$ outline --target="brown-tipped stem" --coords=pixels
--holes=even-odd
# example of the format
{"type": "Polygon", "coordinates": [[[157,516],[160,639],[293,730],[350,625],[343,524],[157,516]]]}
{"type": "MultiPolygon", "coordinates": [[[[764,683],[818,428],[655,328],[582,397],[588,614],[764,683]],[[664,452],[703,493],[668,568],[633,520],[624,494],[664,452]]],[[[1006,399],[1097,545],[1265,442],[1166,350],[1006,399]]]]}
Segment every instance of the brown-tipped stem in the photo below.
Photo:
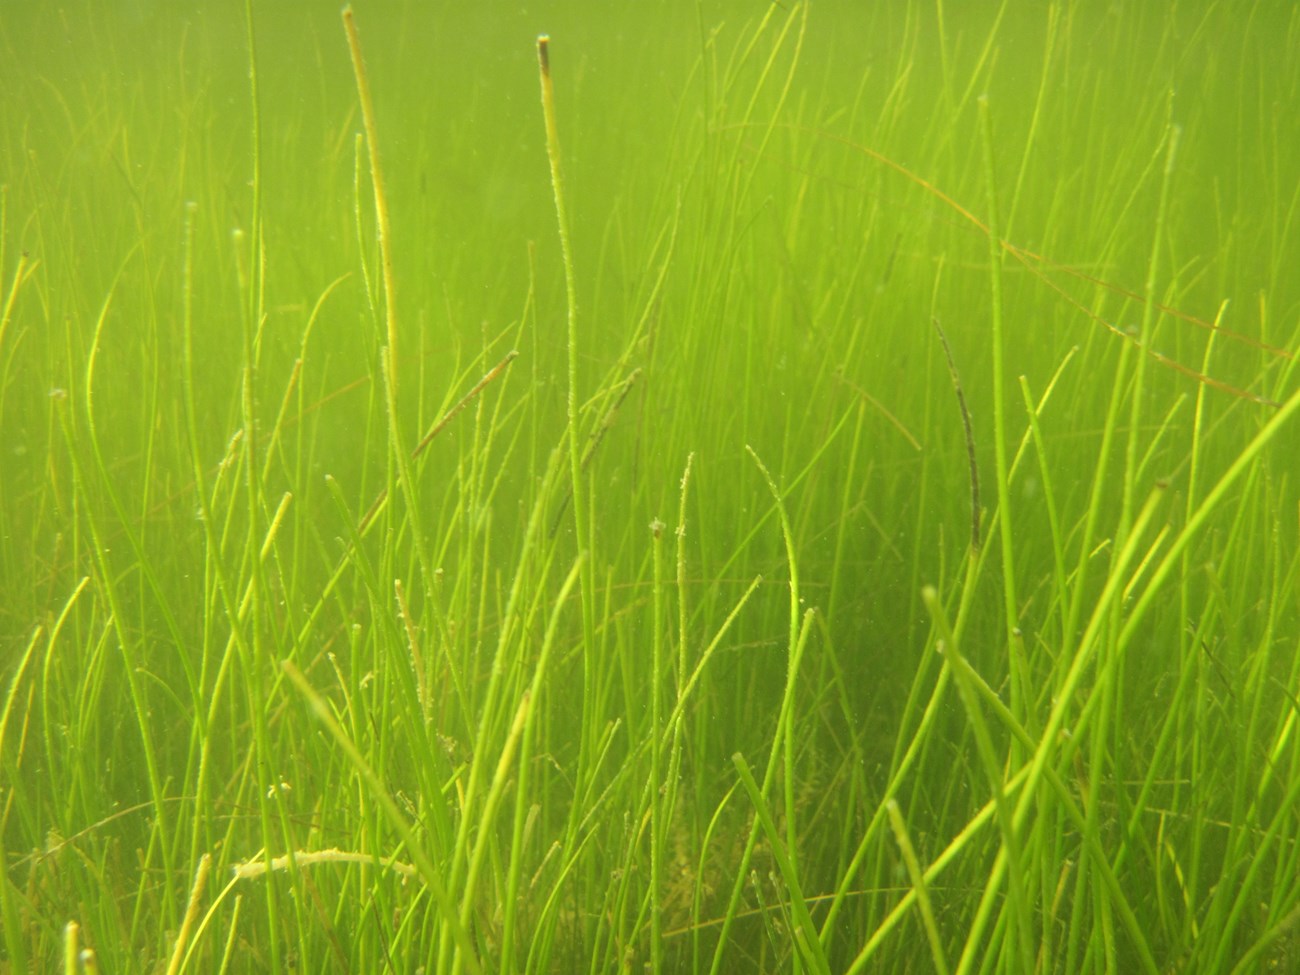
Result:
{"type": "Polygon", "coordinates": [[[934,318],[932,323],[941,343],[960,410],[963,423],[966,448],[968,458],[971,502],[971,557],[978,555],[981,546],[979,477],[972,423],[969,411],[951,348],[938,319],[934,318]]]}
{"type": "Polygon", "coordinates": [[[378,146],[377,129],[373,101],[359,36],[351,6],[343,8],[342,14],[360,102],[371,171],[384,292],[387,353],[390,369],[390,383],[396,384],[396,366],[398,353],[395,286],[391,247],[391,225],[378,146]]]}

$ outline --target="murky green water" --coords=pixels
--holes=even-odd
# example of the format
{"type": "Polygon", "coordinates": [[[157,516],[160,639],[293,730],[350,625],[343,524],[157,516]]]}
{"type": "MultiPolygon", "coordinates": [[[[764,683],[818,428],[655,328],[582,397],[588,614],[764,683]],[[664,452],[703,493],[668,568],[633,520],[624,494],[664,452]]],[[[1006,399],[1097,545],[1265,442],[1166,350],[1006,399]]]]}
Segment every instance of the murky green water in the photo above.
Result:
{"type": "Polygon", "coordinates": [[[1,971],[357,971],[1281,971],[1294,962],[1298,535],[1294,440],[1300,19],[1285,5],[766,4],[734,1],[587,8],[579,4],[357,4],[383,190],[379,194],[344,23],[333,4],[13,6],[0,21],[0,447],[1,971]],[[547,33],[570,258],[561,247],[535,48],[547,33]]]}

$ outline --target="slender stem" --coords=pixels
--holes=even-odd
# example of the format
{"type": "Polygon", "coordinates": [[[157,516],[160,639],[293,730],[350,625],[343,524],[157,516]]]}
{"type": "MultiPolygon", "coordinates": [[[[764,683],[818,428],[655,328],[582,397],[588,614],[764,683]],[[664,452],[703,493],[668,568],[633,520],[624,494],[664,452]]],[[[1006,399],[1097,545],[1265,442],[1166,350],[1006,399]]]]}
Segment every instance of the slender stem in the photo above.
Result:
{"type": "Polygon", "coordinates": [[[549,36],[541,35],[537,40],[542,102],[549,164],[564,270],[567,312],[567,349],[568,361],[567,418],[569,429],[569,446],[572,462],[575,526],[580,536],[583,530],[580,460],[580,439],[577,435],[578,411],[577,370],[577,306],[575,273],[567,207],[565,199],[553,86],[550,70],[549,36]]]}
{"type": "Polygon", "coordinates": [[[651,927],[651,971],[661,971],[663,942],[661,898],[663,887],[663,842],[666,832],[664,817],[664,785],[660,741],[662,726],[662,686],[665,654],[663,536],[665,526],[657,517],[651,524],[653,569],[651,715],[650,752],[651,765],[650,800],[651,867],[650,911],[651,927]]]}
{"type": "Polygon", "coordinates": [[[398,355],[396,301],[396,291],[391,248],[392,231],[378,144],[376,120],[372,96],[352,8],[349,4],[342,12],[362,112],[373,187],[384,299],[388,366],[390,371],[389,381],[395,393],[397,378],[396,368],[398,355]]]}
{"type": "Polygon", "coordinates": [[[946,336],[937,319],[932,319],[932,323],[939,337],[942,346],[962,417],[969,471],[971,510],[971,559],[977,558],[981,547],[980,528],[980,506],[979,479],[972,422],[954,357],[946,336]]]}
{"type": "MultiPolygon", "coordinates": [[[[264,660],[263,643],[264,577],[261,559],[257,557],[261,542],[262,486],[258,476],[257,449],[257,402],[256,391],[261,329],[263,320],[265,271],[263,263],[261,140],[261,116],[252,0],[246,0],[245,9],[249,66],[249,86],[252,132],[252,179],[253,203],[248,248],[249,252],[243,346],[244,361],[241,410],[244,433],[244,485],[248,515],[245,550],[249,557],[248,604],[246,615],[240,606],[240,617],[247,620],[247,641],[236,641],[245,656],[243,662],[247,676],[247,701],[255,744],[257,800],[264,845],[269,855],[276,844],[274,814],[267,789],[273,760],[267,718],[268,694],[262,669],[264,660]]],[[[267,902],[271,968],[281,967],[279,940],[283,938],[274,881],[270,881],[267,902]]],[[[278,842],[289,848],[289,837],[285,823],[281,819],[278,842]]]]}
{"type": "Polygon", "coordinates": [[[312,711],[356,771],[366,783],[383,813],[399,835],[443,919],[460,953],[458,957],[473,975],[481,971],[477,950],[460,920],[455,906],[438,872],[415,831],[390,794],[385,782],[366,760],[358,747],[339,724],[326,702],[291,661],[283,661],[283,671],[305,699],[312,711]]]}
{"type": "Polygon", "coordinates": [[[991,299],[991,352],[993,360],[993,406],[996,476],[1003,577],[1003,589],[1007,647],[1010,665],[1010,683],[1013,713],[1024,714],[1019,655],[1018,603],[1016,593],[1014,537],[1009,487],[1004,389],[1002,257],[993,149],[993,132],[987,96],[980,96],[979,105],[988,212],[987,220],[991,299]]]}
{"type": "MultiPolygon", "coordinates": [[[[1166,157],[1161,179],[1159,199],[1144,290],[1143,312],[1139,340],[1140,347],[1145,353],[1150,349],[1155,320],[1159,307],[1156,301],[1156,292],[1160,252],[1163,245],[1173,170],[1180,134],[1180,127],[1170,126],[1166,139],[1166,157]]],[[[1120,522],[1117,538],[1124,538],[1131,520],[1138,463],[1137,459],[1144,395],[1147,355],[1138,356],[1135,368],[1130,406],[1129,428],[1126,446],[1126,459],[1120,522]]]]}
{"type": "Polygon", "coordinates": [[[912,844],[897,800],[890,798],[884,804],[892,829],[916,896],[936,972],[945,975],[949,972],[936,919],[918,857],[912,844]]]}
{"type": "MultiPolygon", "coordinates": [[[[584,775],[593,751],[599,722],[587,719],[588,709],[594,709],[596,679],[594,653],[594,580],[592,566],[590,527],[588,523],[587,498],[583,483],[582,439],[579,435],[579,410],[577,364],[577,304],[575,268],[564,187],[554,94],[550,69],[549,36],[541,35],[537,40],[541,95],[549,165],[564,271],[567,314],[567,435],[575,538],[579,551],[589,554],[581,569],[580,583],[583,623],[583,733],[579,745],[579,779],[584,775]]],[[[579,821],[576,804],[570,819],[570,838],[579,821]]]]}

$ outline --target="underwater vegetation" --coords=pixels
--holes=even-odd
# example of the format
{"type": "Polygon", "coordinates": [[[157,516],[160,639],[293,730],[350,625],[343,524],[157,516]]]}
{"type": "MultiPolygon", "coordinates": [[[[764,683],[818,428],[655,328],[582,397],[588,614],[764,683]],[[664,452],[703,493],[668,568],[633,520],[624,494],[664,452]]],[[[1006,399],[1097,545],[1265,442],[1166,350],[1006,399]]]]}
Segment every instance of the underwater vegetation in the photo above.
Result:
{"type": "Polygon", "coordinates": [[[1281,4],[671,2],[614,8],[385,2],[179,5],[15,5],[0,26],[0,761],[0,972],[768,972],[1249,973],[1300,967],[1300,380],[1300,13],[1281,4]]]}

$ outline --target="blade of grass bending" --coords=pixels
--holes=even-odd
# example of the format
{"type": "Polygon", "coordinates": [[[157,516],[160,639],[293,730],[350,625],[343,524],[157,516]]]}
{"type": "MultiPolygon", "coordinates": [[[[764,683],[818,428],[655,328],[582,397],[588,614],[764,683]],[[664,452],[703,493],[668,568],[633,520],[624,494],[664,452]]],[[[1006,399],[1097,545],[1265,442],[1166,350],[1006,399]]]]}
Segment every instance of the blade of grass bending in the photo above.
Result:
{"type": "MultiPolygon", "coordinates": [[[[902,782],[922,752],[935,721],[939,718],[951,676],[949,667],[940,667],[938,675],[930,687],[929,680],[932,656],[925,653],[917,669],[898,725],[899,729],[889,767],[889,778],[881,796],[881,802],[864,830],[851,859],[841,875],[821,930],[823,945],[829,944],[840,912],[846,903],[853,883],[874,845],[877,833],[882,827],[886,815],[883,800],[896,796],[902,782]],[[922,710],[909,737],[906,731],[918,709],[922,710]],[[924,695],[926,704],[920,706],[924,695]]],[[[985,545],[978,558],[966,560],[966,571],[957,609],[954,632],[959,635],[964,632],[969,614],[973,606],[978,582],[989,549],[985,545]]]]}
{"type": "Polygon", "coordinates": [[[1067,585],[1068,580],[1065,564],[1065,539],[1061,529],[1051,471],[1038,420],[1042,404],[1035,405],[1026,376],[1020,375],[1018,379],[1028,419],[1028,429],[1038,461],[1038,475],[1042,485],[1042,492],[1052,546],[1055,573],[1053,581],[1061,622],[1065,624],[1069,608],[1067,585]]]}
{"type": "MultiPolygon", "coordinates": [[[[1065,703],[1072,695],[1092,650],[1109,605],[1123,586],[1121,577],[1136,548],[1136,542],[1153,513],[1161,492],[1154,491],[1135,523],[1133,534],[1112,566],[1112,572],[1076,654],[1075,660],[1042,738],[1035,740],[1027,735],[1000,699],[990,692],[991,704],[1020,740],[1034,751],[1033,763],[1018,770],[1004,785],[1007,795],[1017,792],[1024,783],[1036,784],[1043,777],[1054,787],[1065,809],[1080,830],[1103,875],[1114,906],[1136,946],[1145,971],[1155,974],[1158,970],[1145,937],[1094,835],[1089,833],[1086,819],[1078,811],[1053,768],[1046,764],[1046,754],[1061,732],[1065,703]]],[[[932,883],[995,813],[994,801],[990,800],[925,872],[926,881],[932,883]]],[[[908,893],[875,930],[847,970],[850,975],[863,971],[889,931],[899,923],[914,894],[908,893]]],[[[908,767],[952,669],[943,668],[918,733],[884,794],[892,797],[902,772],[908,767]]],[[[879,815],[872,819],[846,876],[853,874],[879,821],[879,815]]],[[[1023,823],[1035,788],[1025,788],[1015,812],[1015,824],[1023,823]]],[[[964,611],[958,615],[958,632],[965,618],[964,611]]],[[[825,929],[831,928],[829,916],[825,929]]],[[[963,611],[967,604],[963,594],[963,611]]]]}
{"type": "MultiPolygon", "coordinates": [[[[816,451],[803,467],[792,477],[784,487],[783,496],[788,495],[808,479],[849,422],[857,413],[857,407],[849,407],[842,415],[823,440],[819,442],[816,451]]],[[[719,578],[726,578],[751,542],[765,526],[768,520],[777,510],[775,505],[756,517],[748,532],[737,541],[730,556],[716,571],[719,578]]]]}
{"type": "Polygon", "coordinates": [[[795,775],[794,760],[795,753],[793,703],[800,659],[800,610],[801,600],[793,531],[781,494],[774,480],[752,447],[746,445],[746,449],[761,472],[773,497],[779,516],[789,569],[790,611],[788,645],[786,690],[782,711],[782,723],[778,727],[778,734],[784,745],[784,806],[788,855],[792,864],[796,863],[797,826],[796,822],[794,784],[795,775]]]}
{"type": "Polygon", "coordinates": [[[913,433],[879,400],[866,390],[845,376],[841,372],[837,372],[834,378],[845,385],[860,397],[865,405],[869,407],[879,414],[918,452],[922,450],[923,446],[913,433]]]}
{"type": "MultiPolygon", "coordinates": [[[[1031,905],[1024,884],[1024,862],[1010,804],[1006,799],[1005,784],[999,761],[988,726],[981,711],[979,699],[972,686],[970,666],[961,653],[935,589],[928,586],[923,589],[922,597],[942,640],[943,652],[949,663],[975,738],[980,760],[989,783],[1008,867],[1009,895],[1015,927],[1011,935],[1019,952],[1021,971],[1032,972],[1034,967],[1034,953],[1031,942],[1032,934],[1031,905]]],[[[962,958],[959,963],[959,971],[965,971],[981,932],[973,925],[962,958]]]]}
{"type": "MultiPolygon", "coordinates": [[[[687,704],[704,671],[727,633],[744,607],[762,582],[764,578],[760,575],[755,577],[742,595],[732,608],[712,639],[702,652],[692,672],[679,689],[675,704],[661,728],[657,742],[649,737],[642,740],[627,758],[629,764],[640,761],[644,748],[670,749],[671,760],[665,782],[666,796],[662,802],[663,816],[670,823],[675,805],[677,777],[681,762],[681,741],[684,729],[684,717],[687,704]]],[[[649,799],[642,799],[641,809],[648,807],[649,799]]],[[[708,841],[706,836],[702,857],[707,851],[708,841]]],[[[725,927],[729,920],[717,921],[725,927]]],[[[694,948],[698,954],[698,938],[694,948]]]]}
{"type": "MultiPolygon", "coordinates": [[[[165,874],[163,880],[163,909],[167,923],[175,923],[173,862],[174,838],[169,835],[170,816],[167,811],[163,780],[157,754],[150,708],[140,681],[140,672],[136,654],[138,639],[128,628],[118,584],[121,577],[109,559],[110,549],[105,540],[102,525],[87,502],[84,513],[90,534],[93,562],[100,575],[98,582],[109,610],[108,625],[116,635],[136,731],[139,736],[154,817],[151,832],[161,851],[165,874]]],[[[70,412],[67,392],[55,396],[55,409],[71,465],[74,494],[86,498],[88,488],[70,412]]],[[[93,362],[87,364],[86,397],[91,395],[93,362]]],[[[92,434],[92,444],[102,474],[107,470],[92,434]]],[[[111,290],[101,312],[97,333],[107,313],[111,290]]],[[[87,415],[92,414],[91,404],[87,402],[87,415]]]]}
{"type": "Polygon", "coordinates": [[[1159,566],[1154,570],[1146,588],[1136,600],[1118,637],[1118,646],[1123,649],[1132,640],[1134,633],[1163,583],[1170,573],[1181,564],[1180,556],[1198,533],[1232,486],[1245,472],[1259,454],[1278,434],[1280,430],[1300,409],[1300,389],[1277,409],[1246,447],[1241,451],[1174,538],[1159,566]]]}
{"type": "MultiPolygon", "coordinates": [[[[844,975],[857,975],[865,971],[886,937],[901,922],[916,900],[916,891],[910,888],[889,912],[867,939],[852,962],[844,971],[844,975]]],[[[994,814],[994,802],[990,799],[971,819],[925,870],[923,875],[926,885],[932,885],[973,839],[977,833],[991,822],[994,814]]],[[[1018,788],[1026,776],[1028,770],[1023,768],[1007,782],[1008,789],[1018,788]]],[[[885,815],[882,802],[881,817],[885,815]]]]}
{"type": "MultiPolygon", "coordinates": [[[[1108,889],[1137,948],[1144,972],[1155,975],[1160,971],[1146,942],[1145,935],[1113,873],[1106,865],[1106,855],[1096,837],[1086,832],[1087,823],[1081,811],[1075,806],[1066,786],[1054,770],[1049,768],[1045,774],[1047,781],[1052,785],[1075,826],[1081,830],[1093,860],[1103,867],[1108,889]]],[[[984,827],[990,824],[995,814],[994,802],[990,799],[972,818],[925,870],[923,876],[927,885],[932,885],[984,827]]],[[[917,893],[910,889],[890,911],[873,932],[852,962],[845,970],[845,975],[859,975],[864,972],[890,931],[897,927],[913,904],[917,893]]],[[[1028,745],[1034,742],[1014,720],[994,692],[988,691],[1000,707],[999,716],[1010,721],[1009,727],[1018,728],[1017,736],[1028,745]]],[[[1023,767],[1006,782],[1006,793],[1010,794],[1020,789],[1028,778],[1030,767],[1023,767]]]]}
{"type": "MultiPolygon", "coordinates": [[[[501,971],[516,971],[513,961],[515,929],[520,893],[520,885],[524,848],[523,830],[528,802],[528,787],[533,749],[533,728],[538,708],[532,707],[525,718],[516,787],[516,804],[506,885],[506,899],[502,929],[501,971]]],[[[529,690],[532,701],[539,700],[563,610],[578,579],[585,553],[580,553],[555,597],[529,690]]]]}
{"type": "MultiPolygon", "coordinates": [[[[298,645],[308,644],[313,629],[328,604],[328,600],[343,577],[349,562],[349,556],[358,551],[359,540],[373,525],[379,513],[383,511],[389,496],[388,487],[381,489],[375,500],[358,523],[356,531],[350,533],[347,546],[321,590],[319,597],[313,602],[302,625],[294,636],[298,645]]],[[[420,453],[472,399],[491,381],[497,378],[518,354],[512,350],[430,429],[412,454],[413,461],[420,453]]],[[[352,521],[345,502],[339,506],[345,522],[351,527],[352,521]]],[[[196,471],[202,474],[196,459],[196,471]]],[[[342,495],[338,494],[335,501],[341,501],[342,495]]]]}
{"type": "MultiPolygon", "coordinates": [[[[469,930],[476,901],[475,897],[479,875],[487,849],[494,836],[494,821],[525,726],[532,714],[532,695],[530,690],[525,690],[521,699],[500,755],[494,775],[481,809],[476,816],[478,830],[470,857],[461,901],[460,924],[465,931],[469,930]]],[[[453,960],[452,975],[459,973],[465,956],[462,952],[453,960]]]]}
{"type": "MultiPolygon", "coordinates": [[[[325,473],[325,485],[343,524],[348,550],[342,564],[354,564],[364,590],[373,607],[385,607],[389,598],[374,566],[363,546],[340,486],[333,476],[325,473]]],[[[387,646],[402,646],[403,634],[391,613],[377,608],[372,611],[376,626],[387,646]]],[[[429,737],[424,735],[412,735],[407,742],[407,748],[412,751],[414,761],[425,767],[438,767],[437,753],[430,749],[429,737]]],[[[420,708],[419,693],[415,675],[410,667],[397,667],[394,671],[398,684],[419,715],[420,708]]],[[[444,804],[440,802],[429,802],[427,806],[433,818],[433,836],[446,836],[452,826],[444,804]]],[[[458,677],[452,675],[451,682],[457,698],[461,699],[461,690],[458,677]]]]}
{"type": "Polygon", "coordinates": [[[1249,972],[1255,972],[1260,970],[1257,966],[1262,956],[1273,944],[1293,931],[1300,922],[1300,905],[1290,911],[1281,919],[1265,931],[1258,939],[1240,958],[1228,975],[1244,975],[1249,972]]]}
{"type": "MultiPolygon", "coordinates": [[[[1120,658],[1131,643],[1136,631],[1168,576],[1183,563],[1183,554],[1235,482],[1251,469],[1262,450],[1277,437],[1282,426],[1291,420],[1300,408],[1300,390],[1287,399],[1236,458],[1188,519],[1181,531],[1176,535],[1162,562],[1154,570],[1146,588],[1137,599],[1117,638],[1115,659],[1120,658]]],[[[1276,763],[1268,762],[1264,766],[1255,795],[1264,795],[1277,771],[1276,763]]],[[[1219,946],[1218,964],[1224,965],[1230,941],[1226,938],[1219,946]]],[[[1255,805],[1254,800],[1247,818],[1253,822],[1255,805]]],[[[1282,811],[1295,799],[1288,794],[1287,804],[1280,807],[1282,811]]],[[[1286,734],[1295,726],[1288,721],[1286,734]]],[[[1285,818],[1280,810],[1277,818],[1285,818]]]]}
{"type": "MultiPolygon", "coordinates": [[[[1251,840],[1249,855],[1249,865],[1239,879],[1235,879],[1231,910],[1221,924],[1218,944],[1208,971],[1225,971],[1237,943],[1244,916],[1258,900],[1252,895],[1261,872],[1275,870],[1277,857],[1270,855],[1271,847],[1286,843],[1292,831],[1300,796],[1300,776],[1291,780],[1264,834],[1251,840]]],[[[1225,877],[1233,875],[1229,872],[1225,872],[1225,877]]]]}
{"type": "Polygon", "coordinates": [[[1136,554],[1139,540],[1163,495],[1163,490],[1157,487],[1150,495],[1134,522],[1132,530],[1116,556],[1102,591],[1097,598],[1094,611],[1072,657],[1073,662],[1054,699],[1054,705],[1032,756],[1027,785],[1017,805],[1015,819],[1017,825],[1027,818],[1039,781],[1042,777],[1050,755],[1059,745],[1058,739],[1064,727],[1066,714],[1072,706],[1084,673],[1091,663],[1100,643],[1102,629],[1106,626],[1109,612],[1125,586],[1125,571],[1136,554]]]}
{"type": "Polygon", "coordinates": [[[4,937],[3,944],[14,971],[28,971],[36,969],[28,967],[26,954],[29,935],[26,908],[29,902],[21,892],[21,888],[12,881],[9,874],[10,857],[4,839],[4,831],[0,830],[0,919],[3,925],[4,937]]]}
{"type": "MultiPolygon", "coordinates": [[[[44,628],[39,624],[33,628],[26,649],[22,652],[10,681],[3,708],[0,712],[0,752],[4,757],[4,763],[9,774],[13,775],[16,770],[13,766],[20,762],[22,753],[21,743],[13,748],[6,748],[5,741],[9,720],[14,711],[15,702],[23,676],[33,656],[36,647],[44,634],[44,628]]],[[[83,577],[66,602],[57,622],[54,627],[47,644],[52,646],[72,604],[89,583],[89,577],[83,577]]]]}
{"type": "MultiPolygon", "coordinates": [[[[1093,868],[1099,871],[1127,933],[1133,941],[1146,971],[1153,975],[1159,970],[1147,941],[1146,934],[1119,883],[1108,851],[1102,847],[1098,834],[1076,802],[1068,786],[1054,767],[1048,765],[1044,774],[1064,812],[1082,838],[1093,868]]],[[[951,658],[953,669],[962,668],[967,676],[968,684],[1006,729],[1031,750],[1037,743],[1034,738],[1011,712],[998,694],[969,663],[963,656],[951,658]]],[[[1068,762],[1073,753],[1064,748],[1060,758],[1068,762]]],[[[1004,793],[1010,794],[1016,782],[1008,781],[1004,793]]]]}
{"type": "Polygon", "coordinates": [[[830,967],[800,886],[796,869],[768,809],[765,801],[742,754],[738,752],[732,755],[732,761],[754,806],[756,815],[768,840],[773,857],[776,861],[790,896],[790,908],[794,917],[794,932],[795,944],[806,962],[814,972],[829,975],[830,967]]]}
{"type": "Polygon", "coordinates": [[[915,893],[936,971],[940,975],[946,975],[949,971],[935,916],[919,861],[911,841],[897,801],[891,797],[884,804],[899,849],[915,893]]]}
{"type": "MultiPolygon", "coordinates": [[[[895,754],[891,760],[889,779],[882,793],[882,800],[894,797],[903,779],[920,755],[933,726],[939,716],[950,679],[949,668],[941,668],[910,738],[904,746],[905,731],[918,707],[923,685],[929,677],[928,661],[923,660],[914,679],[899,725],[895,754]]],[[[878,831],[883,825],[886,814],[882,802],[871,817],[848,864],[842,872],[821,930],[823,944],[827,946],[836,929],[839,914],[846,904],[853,884],[875,844],[878,831]]]]}
{"type": "Polygon", "coordinates": [[[335,719],[328,705],[291,661],[281,663],[284,672],[309,704],[313,712],[342,750],[352,766],[369,787],[387,819],[398,834],[432,896],[442,916],[442,924],[448,929],[463,959],[463,964],[475,975],[482,971],[476,950],[433,863],[381,779],[335,719]]]}
{"type": "MultiPolygon", "coordinates": [[[[116,295],[117,286],[131,261],[142,245],[138,242],[128,253],[119,268],[106,295],[95,323],[87,356],[84,383],[84,394],[87,437],[96,469],[100,476],[103,489],[119,522],[119,531],[126,536],[140,571],[157,603],[157,607],[169,634],[176,646],[183,646],[186,642],[152,561],[148,558],[141,532],[131,526],[137,523],[128,513],[101,445],[95,402],[95,374],[110,310],[116,295]]],[[[181,661],[192,699],[199,700],[195,674],[191,662],[182,654],[181,661]]],[[[109,538],[103,539],[107,552],[109,538]]]]}
{"type": "Polygon", "coordinates": [[[186,947],[192,932],[199,911],[200,901],[212,865],[212,854],[204,853],[200,859],[184,917],[165,975],[177,975],[183,969],[183,960],[186,956],[186,947]]]}
{"type": "MultiPolygon", "coordinates": [[[[1148,761],[1148,772],[1136,799],[1123,842],[1115,859],[1117,866],[1124,862],[1132,838],[1136,837],[1140,818],[1147,805],[1159,769],[1163,768],[1166,750],[1173,743],[1185,740],[1186,717],[1195,713],[1202,696],[1194,688],[1200,673],[1199,660],[1195,644],[1201,634],[1194,628],[1180,628],[1182,632],[1178,652],[1181,672],[1172,700],[1175,704],[1170,707],[1160,735],[1148,761]]],[[[1206,409],[1207,389],[1202,385],[1197,390],[1191,421],[1190,448],[1186,463],[1184,519],[1189,521],[1196,509],[1202,484],[1201,472],[1203,452],[1208,442],[1206,409]]],[[[1190,549],[1184,549],[1181,559],[1179,593],[1179,619],[1190,620],[1199,615],[1197,627],[1212,633],[1217,610],[1217,600],[1206,604],[1194,596],[1190,582],[1195,576],[1190,549]]],[[[1184,884],[1184,873],[1175,859],[1177,879],[1183,895],[1183,938],[1199,939],[1197,912],[1190,908],[1189,887],[1184,884]]],[[[1192,830],[1197,839],[1187,865],[1194,886],[1196,881],[1196,866],[1201,860],[1194,850],[1202,848],[1204,831],[1193,824],[1192,830]]],[[[1210,331],[1203,356],[1201,371],[1208,372],[1218,332],[1210,331]]],[[[1226,299],[1221,303],[1215,319],[1217,325],[1222,319],[1229,305],[1226,299]]],[[[1171,844],[1168,851],[1174,859],[1171,844]]],[[[1174,746],[1182,750],[1181,743],[1174,746]]]]}
{"type": "MultiPolygon", "coordinates": [[[[793,706],[794,675],[798,670],[798,665],[810,634],[813,611],[809,610],[805,615],[798,639],[792,650],[787,668],[787,679],[774,734],[773,742],[763,780],[761,794],[767,795],[775,778],[778,761],[784,752],[782,731],[787,725],[793,706]]],[[[710,975],[717,975],[720,969],[731,926],[736,917],[750,863],[759,833],[759,824],[755,822],[749,832],[729,898],[710,969],[710,975]]],[[[820,947],[816,950],[824,956],[824,948],[820,947]]]]}
{"type": "MultiPolygon", "coordinates": [[[[476,755],[488,747],[505,695],[502,682],[512,679],[517,663],[510,663],[508,652],[519,633],[525,626],[523,607],[527,604],[528,570],[534,549],[540,536],[543,510],[556,476],[556,469],[562,461],[562,447],[553,452],[522,538],[515,572],[503,611],[491,668],[481,700],[477,726],[470,744],[471,751],[476,755]]],[[[476,759],[470,763],[461,798],[463,814],[458,825],[451,863],[448,870],[453,886],[457,886],[470,842],[470,830],[475,824],[469,812],[477,802],[484,763],[476,759]]],[[[580,564],[587,565],[585,557],[580,564]]]]}
{"type": "MultiPolygon", "coordinates": [[[[730,611],[713,638],[704,650],[689,677],[679,691],[676,702],[665,723],[665,728],[674,729],[674,735],[681,724],[685,711],[686,703],[699,681],[704,670],[742,609],[763,581],[761,573],[755,577],[730,611]]],[[[668,745],[667,731],[661,747],[668,745]]]]}
{"type": "Polygon", "coordinates": [[[4,349],[4,339],[13,315],[13,311],[16,304],[18,293],[21,287],[33,274],[39,265],[39,260],[30,260],[26,253],[20,255],[9,290],[2,309],[0,309],[0,349],[4,349]]]}

